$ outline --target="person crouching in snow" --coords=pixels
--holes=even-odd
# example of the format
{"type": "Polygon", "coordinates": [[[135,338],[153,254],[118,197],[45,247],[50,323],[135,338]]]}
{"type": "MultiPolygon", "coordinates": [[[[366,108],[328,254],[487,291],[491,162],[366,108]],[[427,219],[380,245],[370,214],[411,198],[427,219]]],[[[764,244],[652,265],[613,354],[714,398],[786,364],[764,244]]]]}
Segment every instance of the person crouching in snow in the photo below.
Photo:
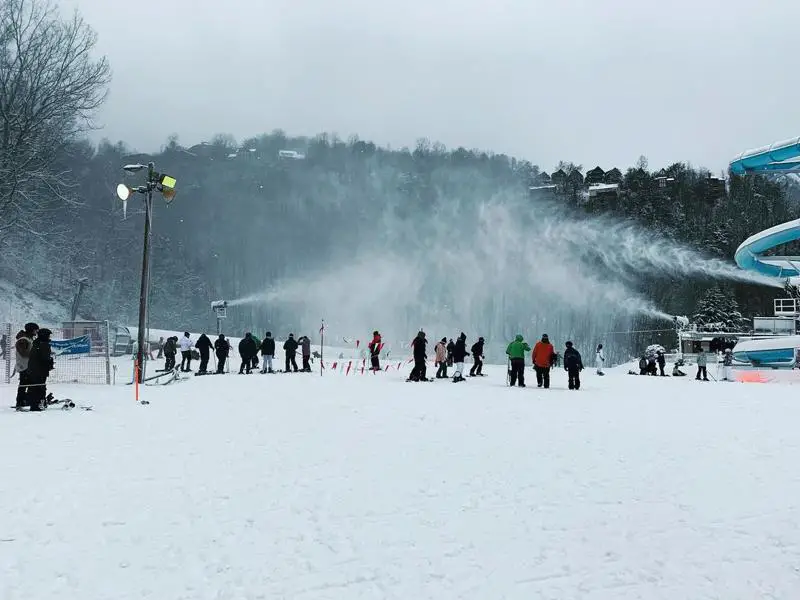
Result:
{"type": "Polygon", "coordinates": [[[564,363],[564,367],[568,374],[568,386],[570,390],[580,390],[580,371],[583,370],[583,365],[581,355],[573,346],[573,342],[569,341],[565,345],[566,347],[563,359],[564,363]]]}
{"type": "Polygon", "coordinates": [[[453,359],[455,366],[455,370],[453,378],[453,382],[461,382],[466,380],[463,376],[465,357],[470,355],[466,348],[466,335],[462,332],[456,341],[453,352],[453,359]]]}
{"type": "Polygon", "coordinates": [[[380,334],[377,330],[373,332],[373,340],[369,343],[368,348],[370,352],[371,364],[371,371],[380,371],[380,367],[379,358],[382,347],[382,339],[380,334]]]}
{"type": "Polygon", "coordinates": [[[597,346],[595,362],[597,375],[604,376],[603,368],[605,359],[603,349],[603,345],[602,343],[597,346]]]}

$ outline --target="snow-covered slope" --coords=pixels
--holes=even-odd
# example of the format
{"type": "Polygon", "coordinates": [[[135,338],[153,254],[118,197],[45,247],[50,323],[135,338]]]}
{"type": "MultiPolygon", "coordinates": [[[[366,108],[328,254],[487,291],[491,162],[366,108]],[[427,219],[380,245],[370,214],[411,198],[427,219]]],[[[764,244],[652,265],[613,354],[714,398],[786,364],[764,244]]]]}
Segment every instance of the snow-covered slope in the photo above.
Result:
{"type": "Polygon", "coordinates": [[[64,321],[69,319],[69,309],[67,304],[44,299],[29,291],[23,289],[4,280],[0,280],[0,323],[12,323],[15,327],[19,328],[27,322],[34,321],[42,324],[57,325],[64,321]]]}
{"type": "Polygon", "coordinates": [[[586,600],[795,598],[800,585],[800,479],[797,475],[800,410],[796,386],[699,383],[689,379],[631,377],[614,370],[602,379],[587,370],[581,392],[568,392],[562,371],[555,371],[553,390],[506,388],[504,368],[488,367],[489,377],[454,385],[448,381],[406,384],[402,373],[357,376],[271,375],[193,377],[171,386],[143,389],[150,406],[136,405],[131,387],[56,387],[55,392],[95,406],[92,412],[0,413],[5,452],[0,455],[0,598],[15,600],[180,598],[185,599],[532,599],[586,600]]]}

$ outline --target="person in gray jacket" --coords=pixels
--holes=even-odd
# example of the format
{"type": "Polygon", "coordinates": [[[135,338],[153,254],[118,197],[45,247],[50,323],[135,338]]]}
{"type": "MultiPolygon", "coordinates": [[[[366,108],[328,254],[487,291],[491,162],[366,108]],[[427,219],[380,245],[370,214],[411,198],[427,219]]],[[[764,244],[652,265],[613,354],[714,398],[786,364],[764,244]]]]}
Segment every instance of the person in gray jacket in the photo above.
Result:
{"type": "Polygon", "coordinates": [[[301,349],[302,357],[302,371],[307,372],[311,372],[310,362],[311,352],[311,342],[308,336],[302,336],[298,341],[300,345],[301,349]]]}
{"type": "Polygon", "coordinates": [[[701,380],[701,374],[703,381],[708,381],[707,372],[707,355],[701,348],[697,356],[697,369],[696,380],[701,380]]]}

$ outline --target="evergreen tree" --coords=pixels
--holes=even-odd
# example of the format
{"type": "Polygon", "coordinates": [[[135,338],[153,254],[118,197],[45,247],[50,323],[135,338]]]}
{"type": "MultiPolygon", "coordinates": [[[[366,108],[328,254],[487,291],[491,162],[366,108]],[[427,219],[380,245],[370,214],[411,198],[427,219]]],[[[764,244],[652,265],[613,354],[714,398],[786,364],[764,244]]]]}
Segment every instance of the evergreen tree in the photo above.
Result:
{"type": "Polygon", "coordinates": [[[731,293],[725,291],[717,285],[707,291],[697,304],[697,308],[692,320],[701,331],[716,332],[727,332],[742,331],[748,328],[747,321],[741,313],[737,302],[731,293]]]}

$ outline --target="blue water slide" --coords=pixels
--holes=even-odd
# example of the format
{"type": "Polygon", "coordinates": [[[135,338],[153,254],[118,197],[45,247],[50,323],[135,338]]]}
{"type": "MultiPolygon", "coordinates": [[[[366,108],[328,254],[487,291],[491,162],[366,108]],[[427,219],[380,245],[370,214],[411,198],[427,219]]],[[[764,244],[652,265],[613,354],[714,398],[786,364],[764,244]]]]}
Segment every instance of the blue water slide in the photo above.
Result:
{"type": "Polygon", "coordinates": [[[759,148],[744,152],[736,156],[730,163],[729,167],[731,172],[738,175],[749,173],[759,173],[800,171],[800,136],[759,148]]]}
{"type": "Polygon", "coordinates": [[[800,219],[781,224],[758,233],[748,238],[737,248],[734,259],[738,266],[743,269],[757,272],[770,277],[787,278],[800,276],[800,258],[771,256],[763,256],[763,253],[779,245],[800,239],[800,219]]]}

